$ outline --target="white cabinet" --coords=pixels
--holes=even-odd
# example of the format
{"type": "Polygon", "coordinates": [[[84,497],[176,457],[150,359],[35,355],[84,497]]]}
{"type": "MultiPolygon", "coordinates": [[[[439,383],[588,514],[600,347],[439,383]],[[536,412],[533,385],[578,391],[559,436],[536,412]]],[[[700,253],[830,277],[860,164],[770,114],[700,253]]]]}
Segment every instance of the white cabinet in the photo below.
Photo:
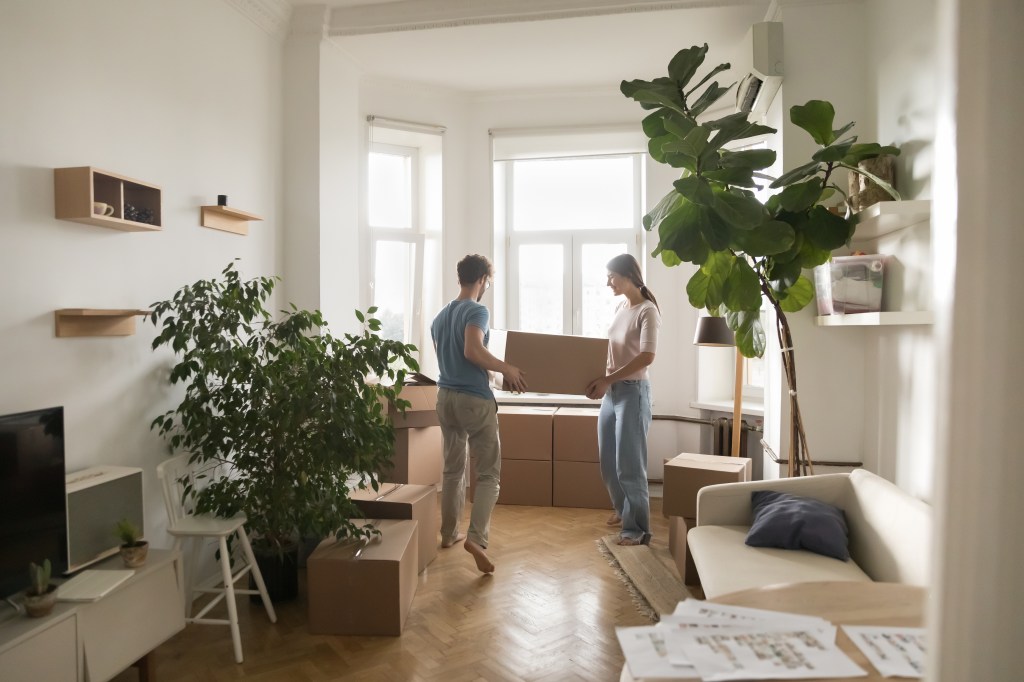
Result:
{"type": "MultiPolygon", "coordinates": [[[[183,596],[180,581],[180,556],[176,551],[151,549],[146,563],[127,581],[98,601],[72,604],[60,602],[49,616],[35,619],[8,612],[0,622],[0,677],[5,682],[56,680],[72,682],[101,682],[112,678],[184,628],[183,596]]],[[[116,556],[92,567],[98,569],[123,569],[120,557],[116,556]]]]}
{"type": "Polygon", "coordinates": [[[0,623],[0,676],[6,682],[38,682],[42,680],[58,680],[71,682],[79,680],[79,666],[77,642],[77,620],[75,608],[60,606],[41,620],[10,613],[10,618],[0,623]]]}

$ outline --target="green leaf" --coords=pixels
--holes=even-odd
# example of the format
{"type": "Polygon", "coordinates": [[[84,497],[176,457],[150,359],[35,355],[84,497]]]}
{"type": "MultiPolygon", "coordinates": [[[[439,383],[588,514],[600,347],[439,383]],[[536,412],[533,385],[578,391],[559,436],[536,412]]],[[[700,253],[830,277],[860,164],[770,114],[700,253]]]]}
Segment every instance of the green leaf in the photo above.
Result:
{"type": "Polygon", "coordinates": [[[702,154],[707,145],[708,138],[711,131],[703,126],[697,126],[691,130],[681,142],[679,148],[675,150],[696,158],[702,154]]]}
{"type": "Polygon", "coordinates": [[[620,90],[624,95],[637,101],[646,108],[653,109],[660,107],[666,107],[681,114],[686,114],[678,87],[668,79],[663,78],[650,82],[640,80],[624,81],[620,84],[620,90]]]}
{"type": "Polygon", "coordinates": [[[649,138],[656,138],[667,134],[667,130],[664,123],[665,116],[665,112],[670,111],[664,108],[660,108],[647,116],[642,121],[642,128],[645,134],[649,138]]]}
{"type": "Polygon", "coordinates": [[[701,270],[707,274],[707,281],[705,307],[711,309],[716,308],[724,302],[725,290],[725,284],[729,277],[737,260],[732,254],[724,251],[716,251],[710,253],[705,263],[701,266],[701,270]]]}
{"type": "Polygon", "coordinates": [[[860,161],[884,155],[898,156],[900,152],[899,148],[892,146],[882,146],[877,143],[863,143],[852,145],[842,162],[853,166],[857,165],[860,161]]]}
{"type": "Polygon", "coordinates": [[[689,117],[670,110],[663,110],[667,112],[663,117],[663,125],[666,132],[680,139],[685,138],[697,125],[695,121],[689,117]]]}
{"type": "Polygon", "coordinates": [[[765,212],[763,206],[756,198],[723,190],[714,190],[714,201],[711,208],[718,216],[731,225],[741,230],[749,230],[760,224],[764,220],[765,212]]]}
{"type": "Polygon", "coordinates": [[[779,304],[783,311],[788,312],[796,312],[804,308],[814,298],[814,288],[812,282],[806,277],[801,275],[796,282],[785,290],[785,297],[780,299],[779,304]]]}
{"type": "Polygon", "coordinates": [[[843,218],[834,214],[821,206],[814,206],[810,211],[806,222],[801,227],[808,241],[820,249],[831,251],[846,244],[852,233],[852,224],[843,218]]]}
{"type": "Polygon", "coordinates": [[[358,310],[355,311],[355,316],[356,316],[360,323],[364,323],[366,321],[362,312],[358,310]]]}
{"type": "Polygon", "coordinates": [[[867,177],[886,192],[897,201],[901,200],[901,195],[892,185],[866,170],[858,166],[854,167],[844,163],[840,163],[839,165],[851,171],[867,177]]]}
{"type": "Polygon", "coordinates": [[[651,138],[648,142],[648,150],[651,156],[660,163],[665,163],[665,153],[663,150],[664,145],[678,141],[676,136],[669,133],[655,138],[651,138]]]}
{"type": "Polygon", "coordinates": [[[730,311],[725,315],[728,326],[733,329],[736,346],[742,355],[746,357],[762,357],[766,346],[765,333],[760,321],[760,311],[745,311],[730,311]]]}
{"type": "Polygon", "coordinates": [[[786,262],[773,261],[767,275],[774,288],[778,290],[784,290],[796,282],[801,275],[802,269],[798,259],[796,259],[786,262]]]}
{"type": "Polygon", "coordinates": [[[818,144],[824,146],[830,145],[835,139],[832,127],[835,114],[834,108],[830,102],[819,100],[812,100],[803,105],[796,105],[791,108],[790,113],[791,122],[809,133],[818,144]]]}
{"type": "Polygon", "coordinates": [[[822,193],[822,180],[818,178],[813,178],[805,182],[788,186],[779,194],[779,199],[784,210],[796,213],[802,212],[815,204],[822,193]]]}
{"type": "Polygon", "coordinates": [[[680,201],[676,208],[663,219],[659,226],[659,249],[671,251],[681,260],[697,264],[701,264],[707,259],[708,247],[701,232],[702,214],[700,207],[680,197],[680,201]]]}
{"type": "Polygon", "coordinates": [[[702,85],[707,82],[716,75],[731,68],[731,63],[723,63],[718,65],[702,78],[690,91],[686,93],[687,97],[688,97],[702,85]]]}
{"type": "Polygon", "coordinates": [[[676,83],[678,87],[683,88],[687,85],[703,62],[708,51],[708,46],[706,42],[702,47],[694,46],[680,50],[671,60],[668,65],[668,74],[676,83]]]}
{"type": "Polygon", "coordinates": [[[676,191],[672,190],[661,199],[652,211],[645,215],[642,220],[643,225],[646,230],[650,230],[660,224],[664,217],[678,206],[682,198],[676,191]]]}
{"type": "Polygon", "coordinates": [[[821,167],[820,163],[812,161],[789,171],[778,178],[770,184],[770,188],[775,188],[784,187],[811,176],[817,173],[821,167]]]}
{"type": "Polygon", "coordinates": [[[851,137],[818,150],[812,157],[815,161],[830,163],[834,163],[839,161],[845,157],[849,150],[856,140],[856,137],[851,137]]]}
{"type": "Polygon", "coordinates": [[[703,269],[699,269],[691,277],[686,286],[686,290],[690,304],[697,309],[706,307],[708,290],[710,279],[703,269]]]}
{"type": "Polygon", "coordinates": [[[723,168],[715,170],[706,171],[701,175],[708,180],[730,186],[749,188],[759,187],[753,179],[753,172],[748,168],[723,168]]]}
{"type": "Polygon", "coordinates": [[[785,252],[792,247],[796,237],[794,229],[788,224],[782,221],[770,220],[759,225],[755,229],[736,233],[738,244],[742,251],[750,256],[757,257],[769,256],[785,252]]]}
{"type": "Polygon", "coordinates": [[[776,151],[768,149],[748,149],[750,150],[735,151],[723,150],[720,158],[719,165],[724,168],[730,168],[739,167],[754,170],[760,170],[771,166],[775,163],[776,157],[776,151]]]}
{"type": "Polygon", "coordinates": [[[728,248],[732,240],[732,227],[709,208],[700,206],[699,228],[709,248],[714,251],[723,251],[728,248]]]}
{"type": "Polygon", "coordinates": [[[723,295],[723,302],[730,310],[735,311],[745,310],[756,311],[760,310],[761,304],[761,298],[760,283],[757,275],[744,258],[737,258],[724,286],[723,295]]]}
{"type": "Polygon", "coordinates": [[[805,239],[801,244],[796,260],[800,267],[806,269],[810,269],[829,261],[831,258],[831,250],[820,248],[813,244],[809,239],[805,239]]]}
{"type": "Polygon", "coordinates": [[[659,251],[655,251],[651,256],[659,256],[664,265],[668,267],[674,267],[679,265],[683,262],[674,251],[669,250],[659,251]]]}
{"type": "Polygon", "coordinates": [[[840,137],[850,130],[855,126],[855,122],[851,122],[845,125],[841,128],[833,131],[833,138],[836,139],[842,138],[840,137]]]}
{"type": "Polygon", "coordinates": [[[724,87],[720,86],[717,81],[711,83],[695,102],[689,108],[690,115],[696,117],[703,113],[726,94],[732,88],[734,84],[724,87]]]}
{"type": "Polygon", "coordinates": [[[683,196],[694,203],[705,206],[710,206],[714,201],[714,195],[711,187],[706,181],[696,175],[691,175],[675,181],[673,184],[677,191],[683,196]]]}

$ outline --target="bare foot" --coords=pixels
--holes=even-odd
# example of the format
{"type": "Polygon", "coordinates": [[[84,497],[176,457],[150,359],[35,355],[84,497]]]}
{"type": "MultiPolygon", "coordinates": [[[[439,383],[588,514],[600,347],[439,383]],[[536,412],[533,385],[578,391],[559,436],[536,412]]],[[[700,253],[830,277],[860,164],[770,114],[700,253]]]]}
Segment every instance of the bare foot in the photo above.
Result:
{"type": "Polygon", "coordinates": [[[638,538],[620,537],[617,544],[621,546],[637,546],[643,544],[642,539],[638,538]]]}
{"type": "Polygon", "coordinates": [[[484,549],[476,543],[467,539],[464,543],[464,547],[466,551],[472,554],[479,570],[486,574],[494,573],[495,567],[488,557],[484,549]]]}
{"type": "Polygon", "coordinates": [[[456,544],[465,540],[467,536],[465,533],[458,533],[454,539],[446,540],[442,542],[441,547],[444,548],[449,548],[456,544]]]}
{"type": "Polygon", "coordinates": [[[611,516],[610,515],[605,524],[609,526],[614,526],[622,524],[622,519],[617,513],[613,512],[611,516]]]}

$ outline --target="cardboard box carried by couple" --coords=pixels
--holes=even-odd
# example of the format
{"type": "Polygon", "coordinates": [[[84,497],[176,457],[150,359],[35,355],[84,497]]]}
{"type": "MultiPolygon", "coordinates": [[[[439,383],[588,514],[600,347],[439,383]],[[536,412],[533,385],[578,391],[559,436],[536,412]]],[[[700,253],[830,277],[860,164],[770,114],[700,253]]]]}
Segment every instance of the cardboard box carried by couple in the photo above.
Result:
{"type": "MultiPolygon", "coordinates": [[[[488,348],[494,356],[524,371],[528,391],[534,393],[585,395],[587,387],[594,379],[605,375],[608,355],[608,340],[604,338],[533,333],[528,332],[492,329],[488,348]]],[[[502,375],[494,374],[492,387],[502,391],[511,388],[502,375]]]]}

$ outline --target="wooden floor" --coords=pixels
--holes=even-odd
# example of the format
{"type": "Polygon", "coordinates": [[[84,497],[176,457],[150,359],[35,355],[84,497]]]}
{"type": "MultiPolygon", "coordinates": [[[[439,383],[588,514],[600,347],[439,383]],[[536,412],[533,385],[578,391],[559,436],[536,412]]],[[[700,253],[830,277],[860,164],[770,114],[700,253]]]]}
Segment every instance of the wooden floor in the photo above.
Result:
{"type": "MultiPolygon", "coordinates": [[[[300,572],[300,599],[277,605],[278,624],[270,624],[261,606],[250,605],[245,598],[239,600],[245,663],[234,664],[228,627],[193,624],[153,653],[156,677],[160,682],[215,680],[319,681],[323,680],[410,681],[428,680],[461,681],[617,681],[624,661],[614,633],[615,626],[650,624],[635,608],[629,593],[595,543],[611,530],[605,524],[608,511],[498,505],[493,514],[489,554],[498,568],[492,577],[483,577],[462,545],[443,550],[421,575],[412,608],[402,637],[350,637],[312,635],[307,632],[304,571],[300,572]]],[[[652,498],[653,546],[667,546],[667,529],[659,498],[652,498]]],[[[132,668],[115,679],[122,682],[138,679],[132,668]]]]}

